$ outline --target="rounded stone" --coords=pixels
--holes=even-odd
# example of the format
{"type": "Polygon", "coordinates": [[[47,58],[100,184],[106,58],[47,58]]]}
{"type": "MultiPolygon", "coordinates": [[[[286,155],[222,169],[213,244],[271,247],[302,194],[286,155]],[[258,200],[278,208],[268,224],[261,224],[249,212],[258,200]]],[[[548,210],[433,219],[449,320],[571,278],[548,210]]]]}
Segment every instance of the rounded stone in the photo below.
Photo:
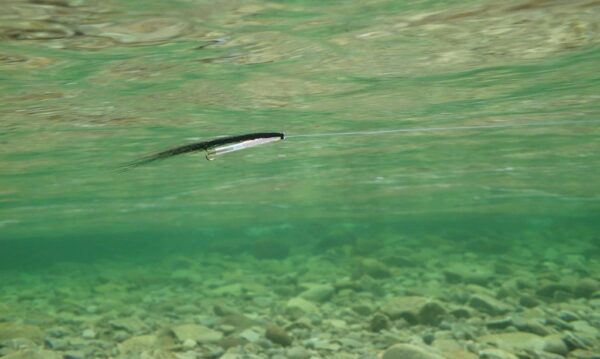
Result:
{"type": "Polygon", "coordinates": [[[443,357],[434,353],[429,352],[422,348],[414,345],[408,344],[396,344],[386,350],[382,355],[382,359],[443,359],[443,357]]]}
{"type": "Polygon", "coordinates": [[[85,329],[82,334],[82,337],[85,339],[95,339],[97,335],[97,333],[92,329],[85,329]]]}
{"type": "Polygon", "coordinates": [[[324,302],[330,298],[334,294],[335,290],[333,286],[329,285],[317,285],[308,289],[300,294],[300,297],[311,301],[318,302],[324,302]]]}
{"type": "Polygon", "coordinates": [[[306,359],[310,358],[311,355],[305,348],[301,347],[292,347],[286,351],[287,357],[289,359],[306,359]]]}
{"type": "Polygon", "coordinates": [[[576,283],[574,289],[574,294],[578,297],[584,297],[588,298],[592,296],[593,293],[600,289],[600,282],[592,278],[583,278],[576,283]]]}
{"type": "Polygon", "coordinates": [[[288,346],[292,344],[292,339],[284,329],[276,325],[272,324],[267,326],[265,334],[266,338],[274,343],[279,344],[283,346],[288,346]]]}

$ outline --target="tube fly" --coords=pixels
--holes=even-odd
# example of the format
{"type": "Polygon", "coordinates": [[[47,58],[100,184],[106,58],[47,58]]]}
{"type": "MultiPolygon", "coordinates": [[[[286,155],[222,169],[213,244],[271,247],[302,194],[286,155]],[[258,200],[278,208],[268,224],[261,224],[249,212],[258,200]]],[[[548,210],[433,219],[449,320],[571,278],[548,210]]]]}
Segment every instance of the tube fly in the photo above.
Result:
{"type": "Polygon", "coordinates": [[[216,156],[253,147],[259,145],[276,141],[283,140],[285,136],[283,133],[271,132],[265,132],[263,133],[253,133],[234,136],[222,137],[206,141],[194,143],[173,148],[151,155],[142,158],[125,165],[125,169],[144,165],[159,160],[165,159],[176,155],[193,152],[202,151],[207,151],[206,156],[207,160],[213,160],[216,156]]]}

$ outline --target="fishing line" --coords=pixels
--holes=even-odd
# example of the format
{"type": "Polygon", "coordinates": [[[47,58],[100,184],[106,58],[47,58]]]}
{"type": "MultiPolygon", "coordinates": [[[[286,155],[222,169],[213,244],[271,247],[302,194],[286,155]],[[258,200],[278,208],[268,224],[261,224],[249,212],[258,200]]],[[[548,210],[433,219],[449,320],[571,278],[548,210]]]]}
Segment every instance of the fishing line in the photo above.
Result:
{"type": "Polygon", "coordinates": [[[543,127],[572,125],[600,124],[600,120],[581,120],[579,121],[565,121],[543,122],[537,122],[501,124],[461,126],[439,127],[429,127],[379,130],[371,130],[347,132],[333,132],[306,134],[286,135],[285,139],[296,138],[311,138],[326,137],[349,136],[364,136],[381,135],[397,133],[431,132],[457,131],[470,130],[500,129],[530,127],[543,127]]]}
{"type": "Polygon", "coordinates": [[[180,146],[162,151],[139,159],[129,163],[121,168],[126,169],[144,165],[159,160],[186,153],[201,151],[206,151],[206,158],[211,161],[217,156],[250,148],[272,142],[283,140],[286,138],[320,138],[346,136],[364,136],[383,135],[399,133],[436,132],[502,129],[533,127],[570,126],[588,125],[600,123],[600,120],[581,120],[579,121],[528,122],[526,123],[517,123],[472,125],[440,127],[403,128],[379,130],[372,130],[345,132],[330,132],[306,134],[299,134],[287,136],[283,133],[277,132],[267,132],[251,133],[233,136],[221,137],[206,141],[198,142],[180,146]]]}

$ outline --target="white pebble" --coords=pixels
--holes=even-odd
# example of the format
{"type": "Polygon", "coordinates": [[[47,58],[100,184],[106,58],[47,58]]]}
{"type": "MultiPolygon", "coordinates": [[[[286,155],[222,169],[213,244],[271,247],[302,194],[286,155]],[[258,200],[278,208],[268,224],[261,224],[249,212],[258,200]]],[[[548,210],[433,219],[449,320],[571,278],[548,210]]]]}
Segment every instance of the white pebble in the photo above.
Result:
{"type": "Polygon", "coordinates": [[[83,331],[82,336],[85,339],[95,339],[97,334],[96,333],[93,329],[87,329],[83,331]]]}
{"type": "Polygon", "coordinates": [[[196,345],[197,344],[195,340],[191,339],[186,339],[183,343],[183,347],[186,349],[193,349],[196,345]]]}

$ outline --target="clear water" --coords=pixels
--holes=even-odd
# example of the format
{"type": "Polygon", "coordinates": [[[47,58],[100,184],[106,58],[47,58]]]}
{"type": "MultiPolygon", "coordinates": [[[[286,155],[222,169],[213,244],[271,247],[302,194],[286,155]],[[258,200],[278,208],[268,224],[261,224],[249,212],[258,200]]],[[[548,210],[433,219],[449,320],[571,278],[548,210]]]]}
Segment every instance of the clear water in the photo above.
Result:
{"type": "Polygon", "coordinates": [[[311,249],[315,255],[339,242],[365,237],[372,243],[383,243],[390,238],[413,238],[427,247],[439,241],[485,256],[538,244],[541,256],[566,242],[591,260],[598,257],[600,194],[600,65],[599,6],[595,1],[327,1],[103,1],[85,0],[31,1],[3,0],[0,12],[0,265],[5,271],[44,268],[58,262],[121,258],[161,257],[169,253],[225,251],[232,255],[249,252],[258,240],[311,249]],[[284,141],[232,153],[207,162],[202,154],[177,156],[120,174],[119,166],[145,155],[198,140],[261,131],[281,131],[290,137],[284,141]],[[357,131],[355,135],[303,136],[357,131]],[[404,132],[369,134],[363,132],[408,129],[404,132]]]}

